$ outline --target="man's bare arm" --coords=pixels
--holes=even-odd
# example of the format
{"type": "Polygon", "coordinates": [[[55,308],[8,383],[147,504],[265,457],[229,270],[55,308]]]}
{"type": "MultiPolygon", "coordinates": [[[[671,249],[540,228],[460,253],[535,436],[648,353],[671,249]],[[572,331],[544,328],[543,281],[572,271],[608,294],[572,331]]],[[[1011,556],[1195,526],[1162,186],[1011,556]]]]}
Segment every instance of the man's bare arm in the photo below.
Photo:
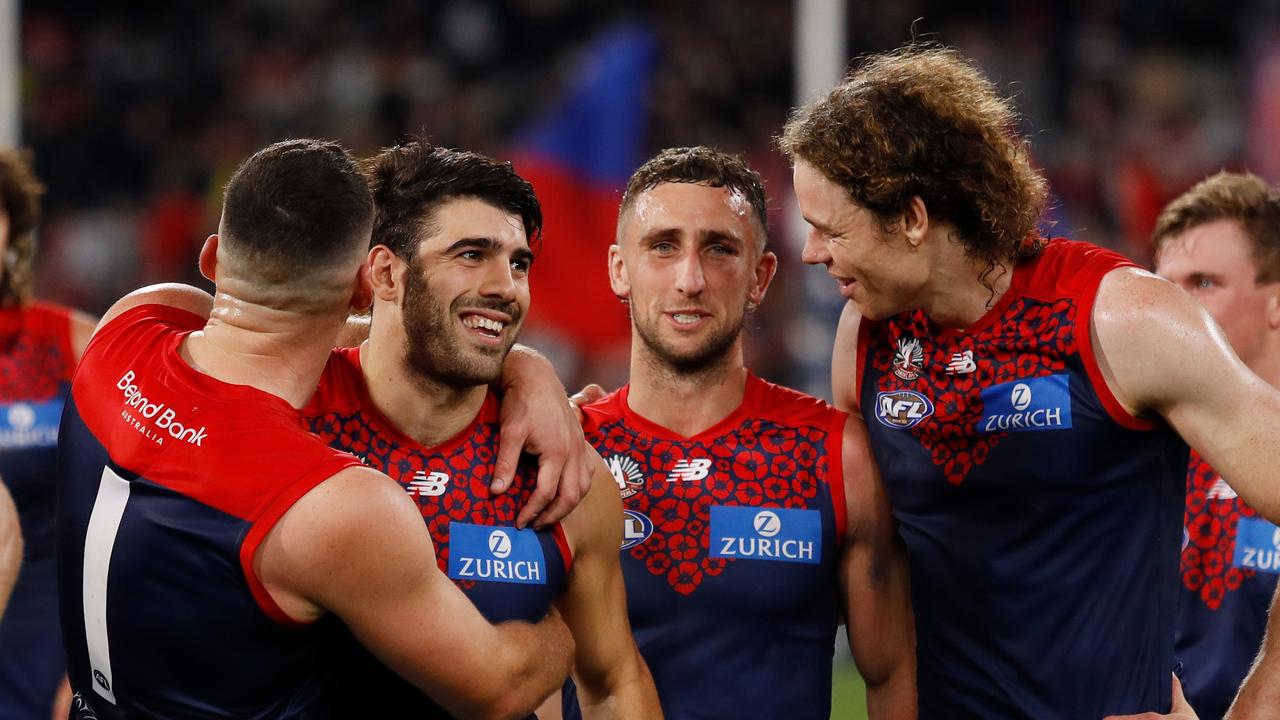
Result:
{"type": "Polygon", "coordinates": [[[895,531],[887,496],[869,449],[865,427],[860,417],[851,415],[845,425],[842,449],[842,461],[848,524],[839,570],[850,646],[860,673],[866,683],[868,716],[873,720],[915,718],[917,713],[915,641],[906,552],[895,531]]]}
{"type": "Polygon", "coordinates": [[[1280,588],[1279,586],[1271,604],[1268,628],[1264,638],[1261,650],[1224,720],[1273,720],[1280,712],[1280,683],[1274,679],[1280,678],[1280,588]]]}
{"type": "Polygon", "coordinates": [[[290,616],[300,620],[314,619],[327,610],[336,614],[380,661],[413,683],[455,716],[471,718],[520,718],[531,712],[540,701],[562,684],[569,671],[573,643],[563,622],[552,616],[535,625],[516,621],[492,626],[458,588],[438,569],[428,531],[411,499],[388,477],[366,468],[350,468],[325,481],[299,500],[269,533],[257,555],[258,572],[272,596],[290,616]]]}
{"type": "Polygon", "coordinates": [[[579,507],[562,524],[576,546],[572,567],[565,590],[556,603],[574,638],[576,649],[573,671],[585,720],[660,720],[662,713],[652,678],[636,646],[630,630],[619,554],[622,538],[623,517],[621,501],[614,478],[593,450],[590,454],[596,464],[592,487],[579,507]]]}
{"type": "Polygon", "coordinates": [[[1230,479],[1233,489],[1262,515],[1273,522],[1280,520],[1280,482],[1276,481],[1275,468],[1280,467],[1280,392],[1253,374],[1235,355],[1211,317],[1193,298],[1163,279],[1136,269],[1115,270],[1104,278],[1095,303],[1093,330],[1099,365],[1116,398],[1133,413],[1159,413],[1221,475],[1230,479]]]}
{"type": "Polygon", "coordinates": [[[853,302],[847,302],[842,312],[836,332],[832,362],[832,380],[833,404],[843,411],[857,414],[859,405],[859,390],[856,386],[857,368],[857,343],[862,317],[853,302]]]}
{"type": "Polygon", "coordinates": [[[23,554],[23,544],[17,512],[6,486],[0,480],[0,617],[2,617],[19,571],[23,554]]]}

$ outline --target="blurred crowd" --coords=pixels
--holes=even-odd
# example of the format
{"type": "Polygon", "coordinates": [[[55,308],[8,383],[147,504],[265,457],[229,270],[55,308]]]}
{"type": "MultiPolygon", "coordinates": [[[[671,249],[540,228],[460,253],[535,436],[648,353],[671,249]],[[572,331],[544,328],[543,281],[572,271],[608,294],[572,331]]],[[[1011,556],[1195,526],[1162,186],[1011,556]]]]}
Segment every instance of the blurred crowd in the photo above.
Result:
{"type": "MultiPolygon", "coordinates": [[[[195,252],[216,225],[221,189],[234,165],[256,148],[283,137],[326,136],[364,153],[424,130],[435,142],[505,156],[523,124],[557,98],[591,38],[621,19],[646,23],[659,41],[644,142],[647,149],[702,143],[744,153],[767,180],[782,272],[753,327],[754,366],[769,379],[793,382],[787,323],[803,303],[798,245],[784,238],[783,210],[791,201],[788,169],[771,144],[793,102],[792,4],[787,0],[656,0],[365,0],[228,0],[221,3],[27,0],[21,4],[22,142],[34,150],[37,170],[48,186],[37,291],[45,297],[98,313],[122,293],[149,281],[195,279],[195,252]]],[[[912,38],[939,40],[972,55],[1017,103],[1054,196],[1045,231],[1112,246],[1143,262],[1150,258],[1149,230],[1162,204],[1218,168],[1245,169],[1280,182],[1280,2],[1149,0],[950,2],[922,0],[876,3],[848,2],[849,56],[895,47],[912,38]]],[[[547,226],[548,252],[573,245],[547,226]]]]}

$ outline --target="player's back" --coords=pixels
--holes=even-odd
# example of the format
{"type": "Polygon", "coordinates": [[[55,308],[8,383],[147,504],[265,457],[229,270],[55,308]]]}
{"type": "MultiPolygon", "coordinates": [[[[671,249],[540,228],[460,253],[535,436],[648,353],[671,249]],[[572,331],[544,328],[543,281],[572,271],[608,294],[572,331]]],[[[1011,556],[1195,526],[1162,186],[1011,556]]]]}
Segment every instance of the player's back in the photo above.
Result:
{"type": "MultiPolygon", "coordinates": [[[[784,717],[800,720],[829,718],[834,640],[839,618],[837,563],[846,524],[840,449],[846,415],[815,399],[748,376],[742,406],[721,422],[694,437],[684,438],[633,413],[627,405],[627,387],[585,408],[585,433],[613,473],[624,498],[625,527],[622,559],[633,635],[653,676],[666,718],[784,717]]],[[[570,702],[565,716],[576,713],[570,702]]]]}
{"type": "MultiPolygon", "coordinates": [[[[368,395],[360,364],[359,348],[341,348],[332,352],[316,394],[303,411],[305,421],[326,443],[351,453],[397,482],[415,501],[430,532],[439,569],[451,578],[490,622],[542,620],[563,587],[572,561],[566,537],[559,523],[542,530],[514,528],[516,515],[536,486],[536,466],[522,461],[509,491],[496,497],[487,490],[493,475],[499,435],[498,398],[490,392],[476,417],[460,434],[429,448],[406,436],[379,412],[368,395]]],[[[336,711],[339,717],[409,717],[427,720],[451,716],[410,683],[394,673],[348,636],[339,647],[344,682],[335,694],[336,711]]]]}
{"type": "Polygon", "coordinates": [[[59,590],[75,718],[311,718],[328,716],[325,695],[336,623],[327,618],[311,626],[293,622],[275,603],[254,571],[255,550],[278,519],[314,486],[358,461],[326,447],[301,427],[297,412],[283,400],[248,386],[230,385],[193,370],[178,354],[182,338],[205,323],[203,318],[164,306],[148,305],[127,311],[99,330],[84,353],[63,418],[60,441],[59,494],[59,590]]]}
{"type": "Polygon", "coordinates": [[[65,669],[57,609],[54,515],[58,424],[75,365],[72,348],[70,310],[43,303],[35,303],[0,309],[0,477],[10,491],[18,511],[24,543],[24,556],[17,583],[0,627],[0,708],[5,718],[47,718],[65,669]]]}
{"type": "Polygon", "coordinates": [[[1169,709],[1177,566],[1187,449],[1163,423],[1129,416],[1107,388],[1092,350],[1089,322],[1096,290],[1105,273],[1132,263],[1086,243],[1051,241],[1041,257],[1017,266],[1009,289],[981,320],[962,331],[936,327],[922,312],[905,313],[882,322],[863,321],[859,342],[860,404],[891,503],[909,552],[917,637],[921,718],[1081,718],[1169,709]]]}

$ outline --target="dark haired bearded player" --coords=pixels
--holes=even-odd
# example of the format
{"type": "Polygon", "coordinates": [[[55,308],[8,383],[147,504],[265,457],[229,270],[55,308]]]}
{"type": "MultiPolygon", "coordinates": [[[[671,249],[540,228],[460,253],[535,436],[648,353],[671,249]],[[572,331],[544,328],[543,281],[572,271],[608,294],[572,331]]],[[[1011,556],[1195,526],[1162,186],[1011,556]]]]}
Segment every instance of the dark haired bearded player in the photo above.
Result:
{"type": "Polygon", "coordinates": [[[913,47],[866,59],[839,87],[795,112],[780,142],[793,161],[795,193],[811,231],[803,249],[805,262],[825,265],[849,301],[839,326],[832,363],[837,405],[863,414],[910,557],[922,718],[1087,718],[1172,709],[1174,631],[1187,452],[1182,435],[1265,517],[1279,518],[1280,396],[1234,356],[1204,310],[1180,290],[1109,251],[1063,239],[1042,241],[1034,230],[1045,199],[1044,182],[1028,163],[1025,142],[1009,134],[1015,113],[971,63],[949,49],[913,47]]]}
{"type": "Polygon", "coordinates": [[[606,460],[623,495],[627,521],[622,556],[632,631],[653,675],[666,717],[682,720],[755,717],[825,720],[830,717],[833,642],[842,613],[847,618],[849,643],[867,686],[867,707],[870,718],[914,718],[916,699],[905,559],[895,538],[883,489],[868,454],[864,424],[819,400],[756,378],[743,364],[743,324],[750,309],[762,302],[776,267],[776,257],[766,250],[766,199],[759,177],[738,158],[698,146],[666,150],[635,171],[624,194],[609,265],[612,290],[629,304],[633,331],[629,385],[585,408],[587,437],[606,460]]]}
{"type": "MultiPolygon", "coordinates": [[[[302,412],[314,431],[336,448],[358,454],[366,464],[388,474],[413,499],[431,533],[440,570],[453,580],[489,621],[538,620],[555,604],[575,639],[575,676],[588,699],[588,718],[653,720],[662,716],[653,685],[626,623],[626,597],[617,555],[623,513],[611,476],[597,458],[594,483],[578,508],[562,521],[537,529],[516,527],[517,510],[535,487],[535,466],[521,462],[509,493],[495,496],[489,490],[498,454],[500,400],[489,387],[497,378],[530,304],[528,276],[541,223],[541,209],[531,186],[507,164],[473,153],[414,142],[383,151],[366,164],[376,209],[369,259],[375,304],[367,343],[333,351],[316,395],[302,412]]],[[[338,717],[449,718],[443,708],[354,643],[346,644],[338,717]]]]}

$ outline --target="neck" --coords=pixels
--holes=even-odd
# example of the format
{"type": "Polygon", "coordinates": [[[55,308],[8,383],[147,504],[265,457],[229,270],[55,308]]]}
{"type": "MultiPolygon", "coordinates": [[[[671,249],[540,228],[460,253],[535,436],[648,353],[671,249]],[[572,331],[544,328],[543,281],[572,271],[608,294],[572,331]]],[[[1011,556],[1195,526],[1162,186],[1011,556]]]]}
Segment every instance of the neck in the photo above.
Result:
{"type": "Polygon", "coordinates": [[[469,425],[479,413],[488,392],[488,385],[455,387],[426,376],[412,369],[404,359],[402,336],[391,337],[375,312],[369,340],[361,346],[361,365],[369,396],[377,410],[399,431],[425,447],[435,446],[455,436],[469,425]]]}
{"type": "Polygon", "coordinates": [[[742,404],[748,372],[744,365],[740,339],[719,361],[697,372],[681,372],[652,353],[640,338],[633,334],[630,383],[627,401],[631,410],[646,419],[685,437],[694,436],[715,425],[736,410],[742,404]]]}
{"type": "Polygon", "coordinates": [[[345,307],[328,312],[318,312],[314,308],[294,310],[267,306],[244,300],[228,292],[216,291],[209,319],[203,329],[188,336],[180,350],[183,359],[196,370],[227,383],[251,386],[282,398],[295,408],[302,408],[313,395],[345,316],[345,307]]]}
{"type": "Polygon", "coordinates": [[[988,272],[988,261],[970,257],[965,254],[963,246],[947,232],[929,246],[936,249],[930,280],[922,307],[931,320],[946,328],[965,328],[975,323],[1008,291],[1013,275],[1013,260],[1003,261],[988,272]]]}

